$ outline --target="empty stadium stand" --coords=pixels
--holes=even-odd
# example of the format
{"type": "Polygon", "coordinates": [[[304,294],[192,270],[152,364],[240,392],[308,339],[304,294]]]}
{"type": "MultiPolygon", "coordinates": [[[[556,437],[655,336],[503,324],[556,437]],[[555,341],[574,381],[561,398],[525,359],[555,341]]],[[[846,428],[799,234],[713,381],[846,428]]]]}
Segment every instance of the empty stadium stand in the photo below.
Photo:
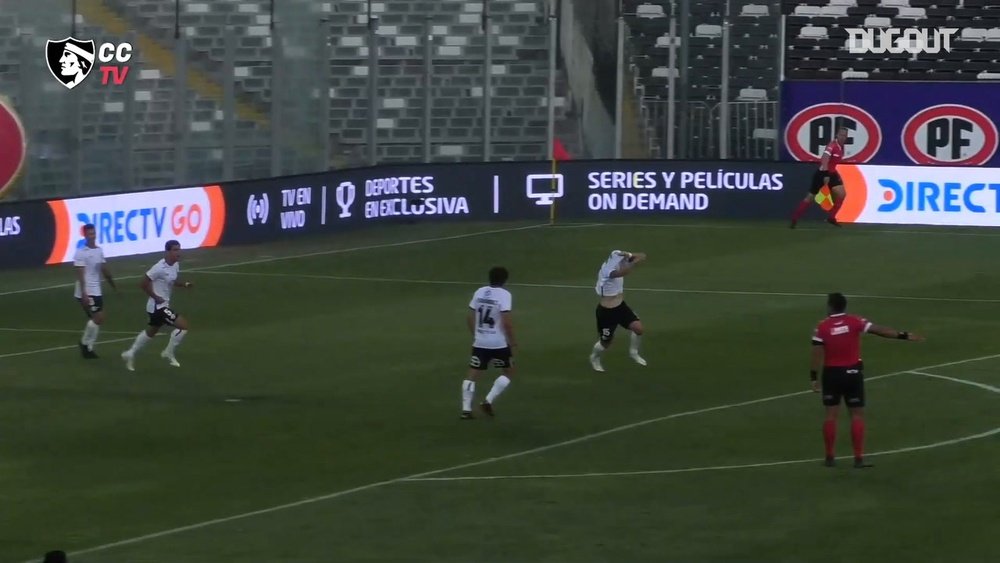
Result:
{"type": "MultiPolygon", "coordinates": [[[[324,162],[333,167],[365,164],[367,143],[369,66],[367,1],[363,0],[282,0],[273,4],[268,0],[185,0],[175,15],[175,3],[158,0],[80,0],[75,34],[82,39],[134,42],[136,49],[129,88],[105,88],[93,77],[70,93],[38,69],[36,57],[47,39],[61,39],[71,33],[67,2],[34,0],[0,14],[0,92],[12,98],[24,117],[41,159],[28,169],[33,195],[50,195],[74,183],[84,192],[126,189],[222,178],[226,122],[236,128],[236,162],[232,178],[262,177],[271,174],[273,117],[280,121],[280,173],[312,172],[324,162]],[[223,96],[228,82],[235,88],[235,116],[226,115],[223,96]],[[177,42],[183,42],[184,82],[177,79],[177,42]],[[326,110],[320,98],[328,93],[329,127],[316,117],[326,110]],[[330,131],[330,155],[322,155],[322,132],[330,131]],[[123,149],[131,152],[130,170],[121,165],[123,149]],[[233,42],[227,53],[227,33],[233,42]]],[[[482,159],[484,39],[481,0],[381,0],[373,3],[379,45],[376,119],[379,162],[421,161],[423,154],[424,38],[428,25],[433,36],[431,136],[435,161],[472,161],[482,159]]],[[[492,0],[492,155],[494,159],[535,159],[546,158],[549,31],[544,0],[492,0]]]]}
{"type": "Polygon", "coordinates": [[[858,79],[924,81],[952,81],[995,80],[1000,78],[1000,16],[1000,3],[982,0],[786,0],[781,4],[786,17],[787,50],[785,63],[786,77],[796,79],[858,79]],[[887,27],[929,29],[944,27],[959,29],[953,37],[951,52],[914,55],[905,53],[853,54],[848,51],[848,28],[882,29],[887,27]]]}
{"type": "Polygon", "coordinates": [[[723,26],[726,1],[720,0],[677,2],[676,18],[680,21],[685,5],[690,7],[687,34],[677,25],[677,69],[670,69],[668,61],[671,0],[625,0],[624,8],[629,29],[629,59],[653,154],[662,155],[666,136],[665,103],[669,80],[673,74],[678,122],[685,121],[686,130],[678,133],[679,156],[718,157],[718,137],[724,108],[728,110],[730,139],[728,157],[755,158],[763,154],[776,156],[777,112],[780,79],[845,80],[971,81],[1000,79],[1000,2],[985,0],[793,0],[775,1],[736,0],[730,1],[729,96],[722,95],[723,26]],[[957,28],[951,51],[938,54],[853,54],[848,51],[848,28],[882,29],[887,27],[931,29],[941,27],[957,28]]]}
{"type": "MultiPolygon", "coordinates": [[[[686,136],[679,144],[680,156],[707,158],[718,156],[717,133],[721,104],[727,104],[730,110],[730,126],[733,131],[728,157],[756,158],[776,156],[775,138],[781,45],[781,19],[779,3],[771,1],[733,0],[730,5],[728,96],[723,99],[723,29],[726,4],[724,0],[690,1],[688,32],[685,36],[679,23],[676,28],[677,69],[669,68],[669,46],[670,0],[626,0],[623,7],[629,29],[630,59],[654,154],[662,155],[666,128],[664,103],[668,98],[668,78],[674,73],[678,120],[686,120],[686,136]],[[681,56],[682,50],[687,50],[687,66],[681,56]]],[[[680,20],[684,6],[678,1],[675,19],[680,20]]]]}

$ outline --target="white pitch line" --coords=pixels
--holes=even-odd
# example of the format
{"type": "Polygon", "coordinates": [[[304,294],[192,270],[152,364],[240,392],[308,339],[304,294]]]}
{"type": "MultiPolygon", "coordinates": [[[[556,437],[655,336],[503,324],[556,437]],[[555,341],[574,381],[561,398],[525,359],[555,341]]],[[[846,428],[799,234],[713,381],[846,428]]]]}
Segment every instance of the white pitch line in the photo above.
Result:
{"type": "Polygon", "coordinates": [[[938,379],[946,380],[966,385],[973,386],[996,393],[1000,393],[1000,388],[982,383],[958,378],[935,374],[912,370],[911,369],[910,373],[938,379]]]}
{"type": "MultiPolygon", "coordinates": [[[[637,476],[659,475],[700,472],[748,469],[821,462],[824,458],[802,458],[802,459],[757,463],[680,468],[672,469],[566,474],[504,475],[478,476],[433,477],[404,480],[408,482],[436,482],[498,480],[579,478],[637,476]]],[[[1000,426],[989,431],[962,437],[933,443],[869,453],[865,457],[884,456],[943,447],[980,439],[1000,434],[1000,426]]],[[[853,455],[839,456],[837,459],[853,459],[853,455]]]]}
{"type": "MultiPolygon", "coordinates": [[[[37,292],[55,289],[59,289],[73,287],[75,286],[75,281],[74,283],[70,283],[36,287],[0,292],[0,296],[14,295],[37,292]]],[[[120,280],[124,278],[116,278],[120,280]]],[[[135,275],[130,277],[136,277],[135,275]]]]}
{"type": "MultiPolygon", "coordinates": [[[[828,231],[832,233],[841,232],[863,234],[905,234],[978,237],[1000,237],[1000,232],[987,233],[967,231],[951,231],[943,230],[946,226],[942,226],[942,230],[921,229],[899,229],[871,228],[873,224],[845,224],[847,230],[837,229],[827,226],[808,227],[800,224],[796,230],[803,231],[828,231]]],[[[739,225],[685,224],[655,223],[587,223],[586,226],[629,227],[713,230],[756,230],[789,231],[788,226],[762,226],[758,224],[739,225]]],[[[564,226],[574,225],[577,223],[563,223],[564,226]]]]}
{"type": "MultiPolygon", "coordinates": [[[[611,472],[598,472],[571,474],[502,475],[484,476],[429,477],[405,480],[409,482],[455,481],[539,479],[606,477],[656,475],[696,472],[747,469],[820,462],[823,458],[806,458],[793,460],[733,465],[709,466],[670,469],[611,472]]],[[[988,431],[963,437],[927,444],[869,453],[869,457],[897,454],[943,447],[992,436],[1000,433],[1000,426],[988,431]]],[[[967,380],[927,373],[922,371],[911,370],[907,373],[942,379],[961,384],[975,386],[994,393],[1000,393],[1000,388],[967,380]]],[[[849,459],[854,456],[842,456],[837,459],[849,459]]]]}
{"type": "MultiPolygon", "coordinates": [[[[536,224],[527,226],[488,230],[447,236],[412,240],[347,248],[342,248],[291,255],[259,258],[252,260],[188,269],[185,272],[203,272],[221,268],[225,268],[318,256],[405,246],[433,242],[453,240],[485,235],[541,228],[548,224],[536,224]]],[[[69,283],[5,291],[0,292],[0,297],[9,295],[13,295],[65,288],[74,287],[75,282],[69,283]]],[[[117,277],[116,279],[137,279],[143,277],[139,275],[117,277]]]]}
{"type": "MultiPolygon", "coordinates": [[[[65,350],[78,348],[80,344],[73,344],[71,345],[67,345],[27,351],[14,353],[0,354],[0,358],[7,358],[31,355],[40,354],[55,351],[65,350]]],[[[125,337],[97,342],[96,344],[107,344],[126,341],[130,341],[134,339],[134,337],[125,337]]]]}
{"type": "MultiPolygon", "coordinates": [[[[594,439],[603,436],[671,419],[762,403],[790,397],[811,394],[811,390],[781,394],[753,400],[682,412],[615,427],[610,429],[547,445],[443,468],[371,483],[289,503],[205,521],[100,545],[73,552],[69,555],[76,556],[126,546],[177,534],[258,516],[318,503],[389,485],[488,464],[543,452],[594,439]]],[[[1000,354],[991,355],[914,368],[918,370],[926,370],[1000,358],[1000,354]]],[[[869,381],[905,374],[913,370],[904,370],[869,378],[869,381]]]]}
{"type": "MultiPolygon", "coordinates": [[[[403,283],[427,285],[453,285],[472,286],[481,285],[481,282],[470,282],[450,280],[433,280],[329,275],[288,273],[205,271],[203,273],[234,276],[321,279],[336,281],[355,281],[379,283],[403,283]]],[[[752,296],[793,297],[805,297],[812,298],[825,297],[826,293],[784,292],[776,292],[733,290],[710,290],[671,288],[629,287],[627,291],[633,292],[752,296]]],[[[847,297],[860,299],[975,303],[1000,303],[1000,299],[904,296],[848,294],[847,297]]],[[[508,286],[516,287],[593,290],[592,285],[528,283],[509,283],[508,286]]]]}
{"type": "Polygon", "coordinates": [[[426,243],[461,239],[484,235],[535,229],[547,226],[547,224],[535,224],[535,225],[480,231],[455,235],[390,243],[369,245],[344,249],[334,249],[301,254],[257,259],[200,268],[187,271],[203,271],[273,262],[285,260],[338,254],[350,252],[398,247],[426,243]]]}
{"type": "MultiPolygon", "coordinates": [[[[0,327],[0,332],[20,332],[43,333],[82,333],[82,330],[64,329],[51,329],[29,328],[0,327]]],[[[113,331],[101,330],[101,334],[136,334],[136,332],[118,331],[113,331]]]]}

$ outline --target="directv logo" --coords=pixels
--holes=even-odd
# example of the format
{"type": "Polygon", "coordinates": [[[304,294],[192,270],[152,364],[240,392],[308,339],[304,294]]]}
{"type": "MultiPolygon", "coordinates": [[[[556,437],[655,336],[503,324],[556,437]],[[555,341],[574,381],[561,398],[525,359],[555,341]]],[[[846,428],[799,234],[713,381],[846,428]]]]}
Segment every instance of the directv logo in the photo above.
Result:
{"type": "Polygon", "coordinates": [[[266,193],[259,198],[252,194],[249,196],[247,208],[247,220],[249,225],[255,225],[259,219],[260,224],[266,224],[269,213],[269,199],[266,193]]]}

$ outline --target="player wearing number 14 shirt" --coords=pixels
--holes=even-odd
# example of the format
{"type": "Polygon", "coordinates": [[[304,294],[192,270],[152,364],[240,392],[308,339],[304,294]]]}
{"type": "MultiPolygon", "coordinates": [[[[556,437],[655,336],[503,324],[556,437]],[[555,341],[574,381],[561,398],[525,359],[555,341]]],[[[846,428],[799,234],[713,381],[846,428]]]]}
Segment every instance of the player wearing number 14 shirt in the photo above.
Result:
{"type": "Polygon", "coordinates": [[[501,374],[495,381],[490,391],[480,406],[481,410],[493,417],[493,404],[509,385],[514,372],[512,348],[516,347],[511,316],[512,306],[512,294],[504,287],[510,274],[504,267],[494,267],[489,272],[489,285],[477,289],[469,304],[469,312],[467,316],[467,325],[474,338],[469,367],[466,378],[462,384],[462,419],[473,419],[472,406],[477,376],[491,366],[500,368],[501,374]]]}

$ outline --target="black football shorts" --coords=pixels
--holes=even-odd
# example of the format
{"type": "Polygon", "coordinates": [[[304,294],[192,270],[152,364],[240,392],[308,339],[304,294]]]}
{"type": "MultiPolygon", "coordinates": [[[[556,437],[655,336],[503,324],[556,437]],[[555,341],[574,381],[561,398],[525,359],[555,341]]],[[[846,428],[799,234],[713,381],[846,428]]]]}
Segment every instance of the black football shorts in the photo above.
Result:
{"type": "Polygon", "coordinates": [[[865,399],[863,366],[859,364],[851,367],[825,367],[822,374],[822,394],[823,404],[827,406],[838,406],[842,401],[850,408],[865,407],[865,399]]]}
{"type": "Polygon", "coordinates": [[[825,184],[824,178],[829,177],[829,187],[843,186],[843,181],[840,175],[836,172],[821,171],[817,170],[814,174],[810,191],[811,194],[816,196],[825,184]]]}
{"type": "Polygon", "coordinates": [[[596,309],[596,318],[599,337],[602,342],[608,342],[612,340],[617,327],[628,328],[631,324],[640,319],[624,301],[614,308],[608,308],[604,307],[599,304],[596,309]]]}

